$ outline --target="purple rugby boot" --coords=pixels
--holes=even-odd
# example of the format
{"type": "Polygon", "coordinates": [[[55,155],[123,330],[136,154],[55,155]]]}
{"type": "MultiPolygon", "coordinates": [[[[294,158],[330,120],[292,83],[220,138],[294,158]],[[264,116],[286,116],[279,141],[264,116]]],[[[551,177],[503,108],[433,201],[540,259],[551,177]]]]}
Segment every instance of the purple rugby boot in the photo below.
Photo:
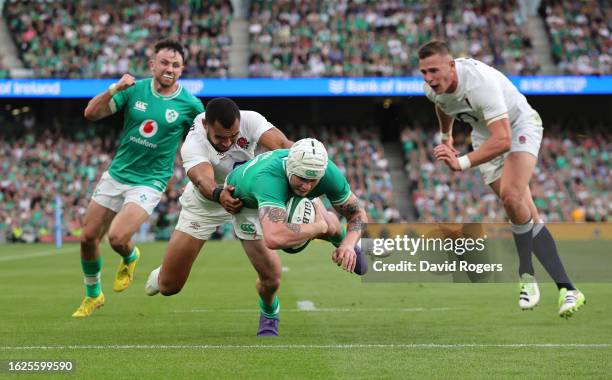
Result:
{"type": "Polygon", "coordinates": [[[259,326],[257,336],[278,336],[279,334],[278,330],[279,320],[278,318],[267,318],[262,314],[260,314],[259,326]]]}
{"type": "Polygon", "coordinates": [[[362,276],[366,274],[368,269],[368,264],[366,256],[362,249],[357,244],[354,248],[356,255],[356,263],[354,271],[354,273],[360,276],[362,276]]]}

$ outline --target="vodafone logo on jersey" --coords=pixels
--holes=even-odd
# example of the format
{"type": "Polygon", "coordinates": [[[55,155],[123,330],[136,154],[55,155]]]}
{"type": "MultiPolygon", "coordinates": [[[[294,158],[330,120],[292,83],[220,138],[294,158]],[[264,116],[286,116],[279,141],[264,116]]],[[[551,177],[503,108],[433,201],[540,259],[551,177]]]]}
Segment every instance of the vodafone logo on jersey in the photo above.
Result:
{"type": "Polygon", "coordinates": [[[144,137],[149,138],[153,136],[157,133],[158,129],[158,124],[153,120],[149,119],[144,121],[143,121],[139,129],[140,134],[144,137]]]}

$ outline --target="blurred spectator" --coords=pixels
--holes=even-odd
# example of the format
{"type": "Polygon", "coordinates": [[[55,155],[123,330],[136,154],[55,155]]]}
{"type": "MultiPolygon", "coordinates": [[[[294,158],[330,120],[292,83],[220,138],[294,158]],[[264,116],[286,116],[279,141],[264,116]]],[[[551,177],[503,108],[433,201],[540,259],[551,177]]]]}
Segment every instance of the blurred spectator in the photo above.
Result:
{"type": "Polygon", "coordinates": [[[607,7],[601,6],[606,2],[600,2],[596,0],[572,0],[568,1],[544,0],[544,16],[551,41],[553,58],[563,73],[576,75],[603,74],[612,74],[612,41],[611,28],[605,12],[609,12],[609,2],[607,7]]]}
{"type": "Polygon", "coordinates": [[[290,1],[252,0],[249,21],[250,49],[249,74],[253,77],[274,77],[391,76],[418,75],[416,51],[420,45],[433,38],[444,38],[450,41],[452,50],[459,56],[470,56],[496,66],[509,74],[533,75],[539,71],[539,66],[532,52],[532,43],[517,1],[492,1],[468,0],[449,6],[449,2],[440,0],[428,1],[380,1],[366,0],[358,2],[329,0],[296,2],[290,1]]]}
{"type": "Polygon", "coordinates": [[[8,68],[9,67],[6,67],[3,61],[3,57],[1,53],[0,56],[0,79],[5,79],[10,77],[10,72],[8,68]]]}
{"type": "Polygon", "coordinates": [[[4,16],[26,67],[32,69],[37,76],[75,78],[118,77],[128,72],[137,77],[148,76],[148,63],[153,44],[162,36],[179,40],[185,45],[189,54],[183,76],[227,77],[229,61],[228,55],[231,42],[229,35],[229,25],[232,15],[231,0],[189,1],[158,1],[130,0],[104,1],[82,0],[74,1],[64,0],[45,2],[12,0],[5,4],[4,16]]]}

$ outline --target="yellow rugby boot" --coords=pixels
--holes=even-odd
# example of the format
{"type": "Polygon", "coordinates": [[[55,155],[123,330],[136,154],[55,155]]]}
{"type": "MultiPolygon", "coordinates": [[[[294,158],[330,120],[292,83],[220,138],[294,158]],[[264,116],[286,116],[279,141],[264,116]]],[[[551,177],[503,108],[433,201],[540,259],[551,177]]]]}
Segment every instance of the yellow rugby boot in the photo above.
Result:
{"type": "Polygon", "coordinates": [[[94,310],[98,309],[103,306],[105,302],[105,298],[103,293],[101,293],[96,297],[85,297],[78,309],[72,314],[72,317],[87,317],[91,315],[94,311],[94,310]]]}
{"type": "Polygon", "coordinates": [[[135,247],[136,258],[128,264],[124,263],[123,258],[120,259],[120,263],[118,267],[113,285],[113,290],[116,292],[122,292],[130,286],[134,279],[134,274],[136,265],[139,260],[140,256],[140,252],[138,247],[135,247]]]}

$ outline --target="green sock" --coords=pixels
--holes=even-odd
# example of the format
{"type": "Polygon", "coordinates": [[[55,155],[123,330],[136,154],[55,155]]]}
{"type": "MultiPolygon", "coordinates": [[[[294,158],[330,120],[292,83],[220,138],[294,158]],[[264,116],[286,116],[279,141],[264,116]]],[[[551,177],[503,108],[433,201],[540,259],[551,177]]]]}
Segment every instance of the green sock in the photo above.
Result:
{"type": "Polygon", "coordinates": [[[265,305],[262,299],[260,297],[259,302],[260,312],[267,318],[278,318],[278,317],[280,310],[280,305],[278,296],[275,296],[274,300],[272,304],[273,305],[265,305]]]}
{"type": "Polygon", "coordinates": [[[137,249],[136,246],[134,246],[132,251],[130,254],[130,255],[122,257],[125,264],[128,264],[136,260],[137,259],[137,255],[136,253],[137,249]]]}
{"type": "Polygon", "coordinates": [[[346,227],[342,226],[342,233],[338,235],[336,235],[329,237],[325,237],[324,240],[328,241],[333,244],[336,248],[339,247],[342,241],[345,237],[347,233],[346,227]]]}
{"type": "Polygon", "coordinates": [[[85,280],[86,294],[87,297],[97,297],[101,292],[101,278],[100,274],[102,266],[102,258],[100,255],[96,260],[88,261],[81,259],[81,263],[83,272],[85,276],[85,280]]]}

